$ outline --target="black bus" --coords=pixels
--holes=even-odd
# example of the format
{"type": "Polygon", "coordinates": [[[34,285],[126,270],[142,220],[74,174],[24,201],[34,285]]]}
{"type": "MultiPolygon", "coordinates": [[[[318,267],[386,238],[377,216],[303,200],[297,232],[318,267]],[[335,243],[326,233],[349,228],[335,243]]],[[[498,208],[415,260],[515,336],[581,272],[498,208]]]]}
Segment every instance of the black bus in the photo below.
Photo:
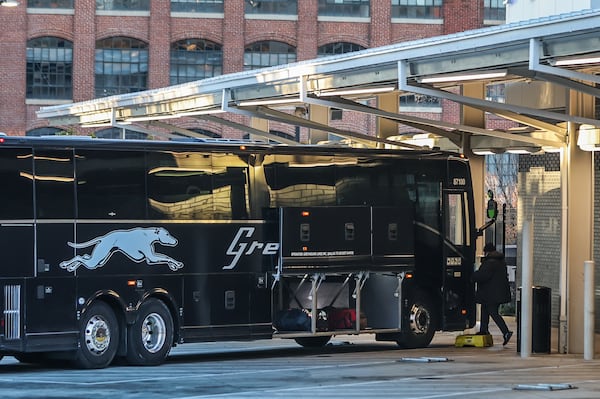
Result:
{"type": "Polygon", "coordinates": [[[476,231],[474,224],[473,194],[468,161],[454,154],[435,151],[382,150],[324,146],[290,146],[253,143],[177,142],[56,137],[40,138],[5,136],[0,138],[0,293],[0,355],[11,355],[24,362],[46,362],[66,358],[83,368],[104,368],[116,359],[139,365],[162,364],[173,345],[187,342],[289,338],[304,346],[323,346],[336,334],[374,334],[377,340],[395,341],[402,347],[426,347],[436,331],[459,331],[475,325],[474,287],[470,280],[474,263],[476,231]]]}

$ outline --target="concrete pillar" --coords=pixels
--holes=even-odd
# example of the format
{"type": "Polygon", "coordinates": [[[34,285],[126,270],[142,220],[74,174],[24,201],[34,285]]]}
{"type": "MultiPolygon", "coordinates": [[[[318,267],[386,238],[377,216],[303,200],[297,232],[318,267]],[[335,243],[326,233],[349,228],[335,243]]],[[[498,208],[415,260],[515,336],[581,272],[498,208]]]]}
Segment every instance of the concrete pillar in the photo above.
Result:
{"type": "MultiPolygon", "coordinates": [[[[377,107],[384,111],[398,113],[399,109],[399,98],[398,93],[387,93],[385,94],[381,94],[377,96],[377,107]]],[[[383,118],[376,118],[376,131],[377,137],[384,138],[398,134],[398,126],[397,122],[383,118]]]]}
{"type": "MultiPolygon", "coordinates": [[[[584,262],[593,258],[593,219],[594,215],[593,192],[593,153],[580,150],[576,144],[578,135],[578,125],[570,122],[568,126],[570,138],[567,151],[567,226],[568,235],[567,240],[567,248],[562,249],[567,251],[567,296],[568,300],[567,317],[567,331],[568,353],[584,353],[584,266],[584,262]]],[[[569,114],[587,117],[594,117],[594,99],[590,96],[571,91],[569,99],[569,114]]]]}
{"type": "MultiPolygon", "coordinates": [[[[462,149],[463,153],[469,158],[470,162],[473,185],[475,212],[475,223],[477,227],[481,226],[487,221],[485,208],[487,203],[486,199],[485,180],[485,157],[476,155],[471,152],[469,137],[465,135],[466,139],[463,142],[462,149]]],[[[485,128],[485,111],[462,105],[461,108],[461,123],[470,126],[485,128]]],[[[481,83],[467,83],[462,86],[462,95],[480,99],[485,99],[485,86],[481,83]]],[[[481,253],[484,244],[481,240],[477,242],[478,249],[477,253],[481,253]]]]}
{"type": "MultiPolygon", "coordinates": [[[[329,121],[329,108],[323,106],[311,104],[309,106],[309,116],[310,120],[326,125],[328,125],[329,121]]],[[[329,139],[328,132],[322,131],[323,130],[310,129],[309,134],[309,144],[315,144],[320,141],[324,141],[329,139]]]]}
{"type": "MultiPolygon", "coordinates": [[[[250,118],[250,125],[252,128],[266,132],[269,132],[269,120],[260,118],[259,118],[254,117],[250,118]]],[[[266,138],[262,137],[258,138],[257,136],[257,140],[258,139],[264,140],[266,138]]],[[[250,139],[254,138],[252,134],[249,135],[250,139]]]]}

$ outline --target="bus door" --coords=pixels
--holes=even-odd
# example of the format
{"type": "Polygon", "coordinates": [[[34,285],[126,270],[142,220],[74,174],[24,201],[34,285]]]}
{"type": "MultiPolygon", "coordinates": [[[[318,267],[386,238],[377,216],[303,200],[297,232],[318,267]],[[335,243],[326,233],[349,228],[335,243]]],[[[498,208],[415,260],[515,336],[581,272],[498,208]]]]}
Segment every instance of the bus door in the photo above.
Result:
{"type": "Polygon", "coordinates": [[[74,242],[75,226],[75,208],[74,159],[73,150],[52,149],[35,149],[34,154],[35,210],[36,221],[35,279],[28,281],[27,294],[28,301],[27,314],[27,333],[74,330],[76,326],[75,280],[71,273],[60,267],[60,263],[73,257],[76,251],[66,243],[74,242]]]}
{"type": "Polygon", "coordinates": [[[472,201],[472,193],[470,189],[470,180],[468,174],[468,164],[450,161],[448,188],[444,189],[443,201],[444,229],[443,252],[443,307],[444,311],[443,322],[445,329],[466,328],[465,319],[474,320],[474,309],[472,293],[472,284],[470,280],[473,268],[474,226],[472,201]]]}

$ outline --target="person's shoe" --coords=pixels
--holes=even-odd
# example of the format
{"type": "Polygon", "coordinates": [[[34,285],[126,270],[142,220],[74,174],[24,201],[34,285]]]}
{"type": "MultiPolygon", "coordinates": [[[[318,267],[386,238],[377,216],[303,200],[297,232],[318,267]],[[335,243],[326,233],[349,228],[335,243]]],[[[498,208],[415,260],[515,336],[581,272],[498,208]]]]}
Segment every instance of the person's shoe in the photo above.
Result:
{"type": "Polygon", "coordinates": [[[511,331],[509,331],[504,334],[503,335],[504,340],[503,341],[503,346],[507,345],[507,344],[510,340],[513,334],[513,332],[511,331]]]}

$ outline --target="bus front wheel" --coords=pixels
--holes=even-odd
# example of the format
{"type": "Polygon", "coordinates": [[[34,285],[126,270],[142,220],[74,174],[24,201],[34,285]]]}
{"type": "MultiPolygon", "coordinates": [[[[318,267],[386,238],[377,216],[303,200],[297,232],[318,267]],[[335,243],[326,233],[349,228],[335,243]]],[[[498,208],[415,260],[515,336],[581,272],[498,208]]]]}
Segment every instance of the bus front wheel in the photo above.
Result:
{"type": "Polygon", "coordinates": [[[77,367],[87,369],[103,368],[109,366],[116,354],[118,348],[119,336],[119,329],[117,319],[114,312],[108,304],[99,301],[92,304],[85,312],[81,320],[79,336],[80,345],[75,355],[74,363],[77,367]]]}
{"type": "Polygon", "coordinates": [[[400,337],[397,342],[400,347],[407,348],[423,348],[428,346],[431,342],[437,328],[437,316],[433,302],[428,295],[421,293],[416,293],[409,298],[408,317],[404,324],[400,337]]]}
{"type": "Polygon", "coordinates": [[[157,299],[149,299],[140,306],[136,322],[128,328],[128,340],[127,359],[130,364],[139,365],[157,365],[163,363],[169,354],[173,340],[173,321],[168,308],[163,302],[157,299]]]}

